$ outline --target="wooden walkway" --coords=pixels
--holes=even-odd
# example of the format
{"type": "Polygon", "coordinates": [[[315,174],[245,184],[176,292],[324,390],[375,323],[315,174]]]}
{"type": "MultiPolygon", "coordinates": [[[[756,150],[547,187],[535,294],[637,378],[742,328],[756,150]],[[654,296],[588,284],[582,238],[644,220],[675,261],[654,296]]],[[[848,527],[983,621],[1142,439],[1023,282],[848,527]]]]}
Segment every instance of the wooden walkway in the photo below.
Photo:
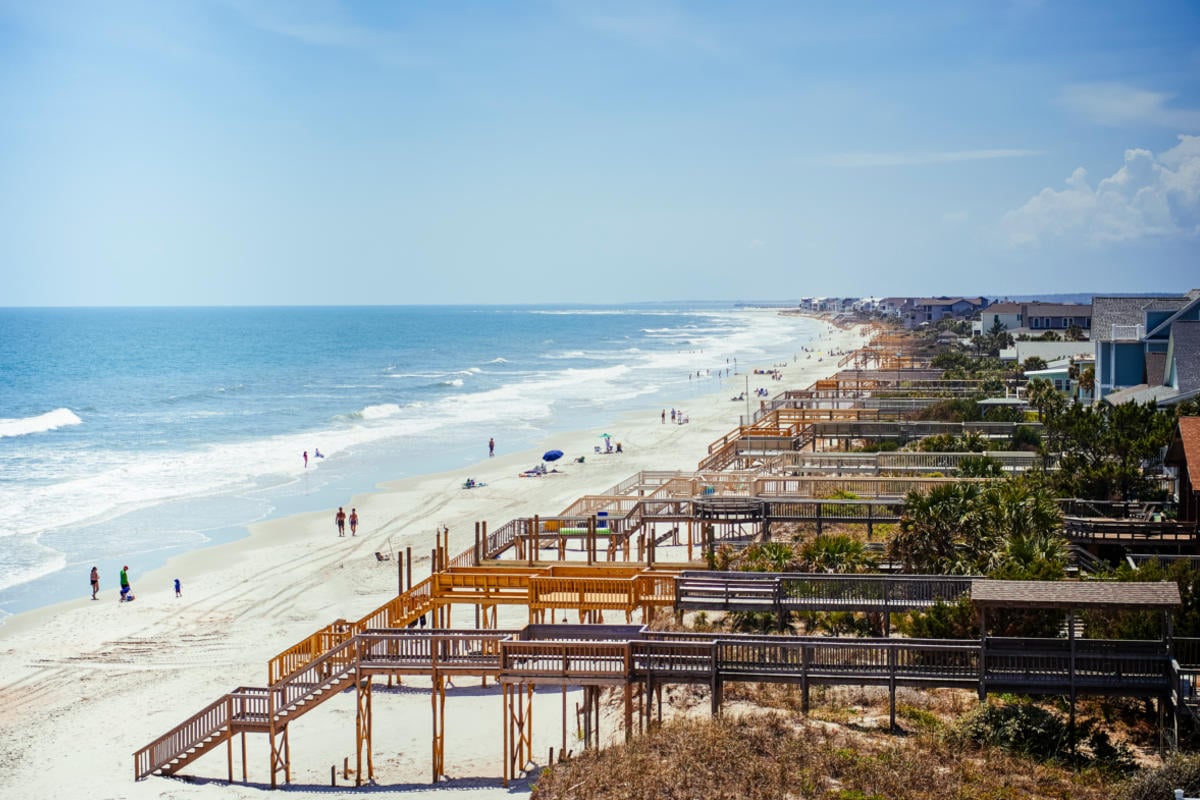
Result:
{"type": "MultiPolygon", "coordinates": [[[[287,727],[327,699],[353,686],[356,696],[356,776],[373,781],[371,681],[380,677],[423,676],[433,681],[433,777],[436,782],[444,768],[444,707],[446,678],[471,676],[498,681],[504,688],[500,712],[505,724],[502,758],[505,784],[533,758],[524,700],[535,686],[618,688],[625,692],[625,735],[633,733],[633,692],[651,703],[639,703],[639,713],[650,716],[656,691],[665,684],[686,683],[710,686],[713,714],[719,713],[724,685],[731,682],[774,682],[800,685],[805,710],[811,685],[869,685],[889,687],[893,725],[897,686],[974,688],[980,697],[1000,692],[1040,695],[1101,695],[1163,698],[1182,690],[1165,642],[1119,642],[1099,640],[1028,639],[941,640],[684,634],[653,632],[634,626],[531,625],[520,631],[438,630],[367,630],[356,634],[303,668],[268,688],[241,688],[221,698],[133,755],[135,778],[175,773],[197,758],[226,744],[229,780],[234,780],[234,736],[261,732],[270,738],[272,786],[279,775],[291,779],[287,727]]],[[[241,774],[246,774],[244,738],[241,774]]]]}
{"type": "Polygon", "coordinates": [[[432,681],[432,775],[435,782],[444,773],[446,684],[450,678],[472,676],[502,684],[504,781],[516,775],[532,757],[529,718],[533,686],[585,686],[585,740],[592,742],[602,687],[623,689],[626,732],[630,734],[633,692],[644,716],[664,683],[700,683],[711,688],[713,713],[719,712],[723,685],[731,681],[787,682],[803,687],[805,708],[811,684],[888,685],[893,717],[896,686],[975,688],[981,700],[989,692],[1189,698],[1178,665],[1169,658],[1170,642],[1120,642],[1068,639],[1038,640],[985,637],[981,640],[843,639],[823,637],[774,637],[649,632],[644,626],[531,624],[517,632],[484,628],[448,629],[450,604],[484,607],[500,603],[526,603],[532,619],[555,619],[563,609],[577,609],[581,619],[599,622],[605,610],[631,614],[657,606],[750,612],[851,611],[892,614],[987,591],[985,603],[1043,609],[1081,592],[1092,606],[1142,602],[1152,609],[1178,603],[1178,596],[1154,584],[1091,585],[1014,583],[1014,598],[1007,597],[1003,582],[958,577],[670,572],[623,564],[606,567],[559,564],[530,568],[501,562],[473,569],[448,567],[356,623],[335,623],[272,659],[268,687],[242,687],[220,698],[134,754],[135,778],[174,773],[225,743],[229,781],[234,777],[234,738],[242,736],[242,777],[246,777],[245,734],[262,733],[270,743],[271,785],[290,780],[289,725],[331,697],[353,687],[356,694],[356,775],[373,778],[371,746],[372,680],[422,675],[432,681]],[[404,619],[421,608],[445,610],[431,630],[382,623],[404,619]]]}

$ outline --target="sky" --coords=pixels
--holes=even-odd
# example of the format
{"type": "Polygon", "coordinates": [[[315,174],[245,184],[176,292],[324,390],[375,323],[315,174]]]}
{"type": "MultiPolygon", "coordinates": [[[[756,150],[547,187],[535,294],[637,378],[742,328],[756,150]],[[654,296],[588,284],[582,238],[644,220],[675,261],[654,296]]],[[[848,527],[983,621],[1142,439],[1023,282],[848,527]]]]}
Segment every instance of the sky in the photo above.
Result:
{"type": "Polygon", "coordinates": [[[917,2],[454,0],[0,0],[0,306],[305,305],[782,300],[818,295],[1007,295],[1180,291],[1200,285],[1200,3],[1190,2],[1059,2],[1048,0],[917,2]]]}

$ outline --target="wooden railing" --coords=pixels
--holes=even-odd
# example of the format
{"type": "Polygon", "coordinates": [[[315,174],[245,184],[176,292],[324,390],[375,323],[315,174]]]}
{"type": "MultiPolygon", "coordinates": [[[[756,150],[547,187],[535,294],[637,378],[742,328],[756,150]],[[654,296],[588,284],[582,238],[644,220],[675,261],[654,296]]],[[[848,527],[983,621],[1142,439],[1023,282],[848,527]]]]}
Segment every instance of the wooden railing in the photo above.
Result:
{"type": "Polygon", "coordinates": [[[951,603],[970,593],[970,577],[802,574],[794,573],[739,573],[694,571],[681,573],[675,580],[676,608],[770,612],[829,610],[890,612],[929,607],[940,601],[951,603]]]}
{"type": "Polygon", "coordinates": [[[832,472],[872,473],[877,476],[892,473],[904,473],[953,472],[959,469],[964,460],[985,455],[999,463],[1005,473],[1019,473],[1045,467],[1045,460],[1040,454],[1021,451],[991,451],[986,453],[936,452],[873,453],[793,452],[780,453],[769,457],[764,464],[764,470],[776,473],[795,473],[803,471],[813,471],[825,474],[832,472]]]}
{"type": "MultiPolygon", "coordinates": [[[[509,683],[572,685],[626,685],[647,680],[720,683],[730,681],[978,687],[980,691],[1017,691],[1034,694],[1096,693],[1132,696],[1195,695],[1183,682],[1200,671],[1183,669],[1169,657],[1167,642],[1046,639],[929,640],[925,639],[845,639],[652,632],[633,626],[530,626],[520,631],[421,631],[405,629],[361,632],[267,689],[240,689],[219,699],[134,754],[135,776],[140,779],[159,770],[170,771],[237,732],[277,730],[342,689],[371,674],[437,674],[441,672],[487,676],[509,683]]],[[[816,586],[815,575],[803,579],[816,586]]],[[[893,588],[905,581],[890,580],[893,588]]]]}
{"type": "Polygon", "coordinates": [[[210,747],[228,739],[239,726],[247,730],[256,730],[267,724],[269,717],[268,690],[242,687],[215,701],[168,732],[134,753],[134,765],[135,779],[140,779],[163,769],[170,771],[171,764],[192,751],[196,757],[200,754],[199,747],[207,742],[210,747]]]}
{"type": "Polygon", "coordinates": [[[861,498],[903,498],[911,491],[926,492],[938,486],[968,482],[985,482],[990,479],[946,477],[941,478],[919,477],[860,477],[848,476],[836,477],[800,476],[767,476],[756,479],[754,483],[754,495],[765,498],[778,497],[798,498],[803,497],[828,497],[841,493],[850,493],[861,498]]]}
{"type": "Polygon", "coordinates": [[[501,644],[500,680],[535,679],[544,682],[561,682],[565,684],[592,683],[624,684],[632,674],[632,647],[629,641],[506,641],[501,644]]]}
{"type": "Polygon", "coordinates": [[[1064,517],[1064,532],[1067,538],[1072,540],[1099,541],[1110,540],[1148,542],[1191,543],[1196,541],[1198,524],[1194,522],[1159,521],[1128,519],[1109,519],[1064,517]]]}

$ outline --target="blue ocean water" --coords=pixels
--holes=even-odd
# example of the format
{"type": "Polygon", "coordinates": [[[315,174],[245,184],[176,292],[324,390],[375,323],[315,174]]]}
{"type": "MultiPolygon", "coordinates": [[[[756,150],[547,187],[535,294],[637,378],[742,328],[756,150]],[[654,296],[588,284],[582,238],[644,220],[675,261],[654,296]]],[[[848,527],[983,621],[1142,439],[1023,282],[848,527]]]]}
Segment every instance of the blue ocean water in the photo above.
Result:
{"type": "Polygon", "coordinates": [[[87,594],[87,572],[97,563],[107,588],[124,562],[145,573],[178,552],[244,535],[247,523],[330,506],[379,482],[459,467],[481,460],[493,435],[501,452],[523,449],[557,431],[599,427],[628,410],[676,405],[714,386],[688,375],[738,360],[747,365],[786,359],[824,327],[816,321],[724,306],[638,305],[626,307],[399,307],[89,309],[0,309],[0,616],[87,594]],[[304,468],[300,453],[318,449],[326,456],[304,468]]]}

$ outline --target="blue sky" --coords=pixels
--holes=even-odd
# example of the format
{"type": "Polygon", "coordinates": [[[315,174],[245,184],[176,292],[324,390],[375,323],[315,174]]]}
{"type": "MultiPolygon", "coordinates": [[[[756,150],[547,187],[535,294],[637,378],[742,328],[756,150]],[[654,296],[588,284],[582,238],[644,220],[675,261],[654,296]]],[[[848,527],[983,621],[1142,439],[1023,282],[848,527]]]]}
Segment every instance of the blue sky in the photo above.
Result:
{"type": "Polygon", "coordinates": [[[808,295],[1005,294],[1183,290],[1200,285],[1200,9],[1195,2],[631,2],[156,0],[0,2],[0,306],[594,302],[792,298],[808,295]]]}

